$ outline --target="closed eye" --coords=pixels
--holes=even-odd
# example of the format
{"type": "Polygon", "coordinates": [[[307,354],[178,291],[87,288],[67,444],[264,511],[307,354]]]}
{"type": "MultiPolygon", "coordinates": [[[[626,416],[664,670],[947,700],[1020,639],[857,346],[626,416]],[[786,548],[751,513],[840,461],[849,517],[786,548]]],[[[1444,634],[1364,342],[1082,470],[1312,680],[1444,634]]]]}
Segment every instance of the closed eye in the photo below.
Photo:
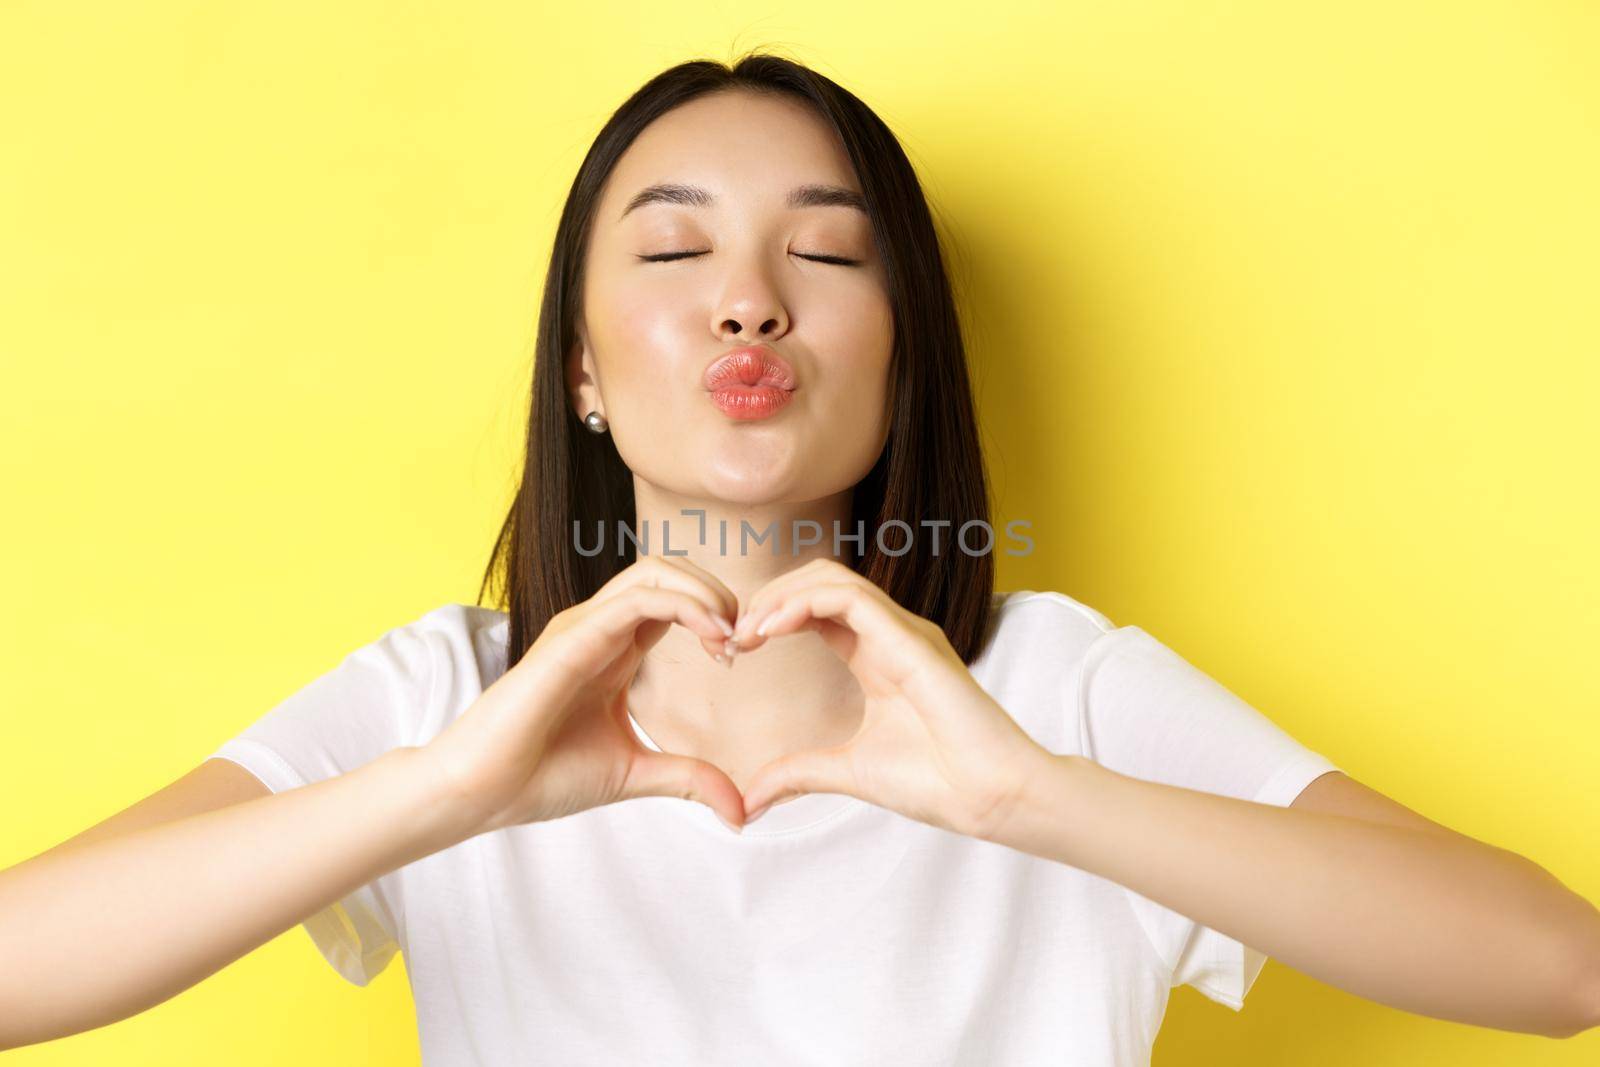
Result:
{"type": "Polygon", "coordinates": [[[682,251],[638,256],[637,258],[645,262],[666,262],[706,254],[701,252],[682,251]]]}
{"type": "Polygon", "coordinates": [[[824,263],[839,265],[854,266],[859,265],[861,261],[842,257],[817,254],[808,254],[794,253],[797,257],[824,263]]]}
{"type": "MultiPolygon", "coordinates": [[[[645,262],[666,262],[695,257],[706,254],[706,252],[682,251],[638,256],[637,258],[645,262]]],[[[836,265],[858,266],[862,261],[841,257],[817,254],[808,254],[794,253],[799,258],[836,265]]]]}

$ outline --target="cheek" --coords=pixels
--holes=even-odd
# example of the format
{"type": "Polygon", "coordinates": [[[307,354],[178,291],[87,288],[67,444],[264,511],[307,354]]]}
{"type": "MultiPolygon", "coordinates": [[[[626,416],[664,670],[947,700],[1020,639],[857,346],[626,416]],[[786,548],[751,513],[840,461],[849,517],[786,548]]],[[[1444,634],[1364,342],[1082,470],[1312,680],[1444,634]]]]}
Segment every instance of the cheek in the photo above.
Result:
{"type": "Polygon", "coordinates": [[[660,329],[667,325],[678,326],[686,313],[684,309],[693,302],[684,295],[676,294],[663,286],[632,288],[618,293],[618,313],[631,327],[633,332],[649,332],[660,329]]]}
{"type": "Polygon", "coordinates": [[[817,352],[828,355],[823,373],[827,380],[827,399],[820,404],[819,439],[826,441],[834,462],[842,465],[836,473],[859,477],[880,452],[888,424],[888,370],[894,342],[892,315],[882,294],[864,294],[856,299],[835,304],[830,312],[827,338],[816,345],[817,352]]]}
{"type": "Polygon", "coordinates": [[[838,308],[839,314],[830,317],[829,337],[821,349],[833,354],[832,376],[837,384],[841,399],[859,415],[866,409],[883,405],[887,391],[888,368],[894,341],[892,314],[883,295],[875,293],[862,295],[838,308]]]}
{"type": "Polygon", "coordinates": [[[684,342],[694,324],[692,305],[687,299],[675,299],[657,289],[614,287],[594,292],[589,301],[590,336],[596,350],[601,389],[608,407],[615,414],[619,439],[632,431],[659,436],[663,427],[682,420],[682,406],[692,394],[688,387],[695,369],[683,360],[684,342]]]}
{"type": "Polygon", "coordinates": [[[671,350],[671,340],[681,332],[685,303],[658,291],[620,287],[593,293],[587,315],[593,340],[607,363],[621,370],[630,370],[651,363],[658,353],[671,350]]]}

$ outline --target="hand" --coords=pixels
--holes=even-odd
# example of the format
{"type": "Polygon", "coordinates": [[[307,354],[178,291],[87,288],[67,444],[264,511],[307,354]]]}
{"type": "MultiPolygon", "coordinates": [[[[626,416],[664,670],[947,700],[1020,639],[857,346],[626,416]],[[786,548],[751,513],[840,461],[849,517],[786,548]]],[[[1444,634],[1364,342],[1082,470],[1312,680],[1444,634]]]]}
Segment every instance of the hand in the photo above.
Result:
{"type": "Polygon", "coordinates": [[[976,681],[937,624],[903,608],[878,586],[835,560],[819,558],[773,580],[756,593],[736,625],[734,639],[741,652],[757,649],[770,639],[805,630],[815,631],[848,666],[866,695],[861,729],[844,745],[795,753],[769,762],[755,772],[744,790],[746,824],[772,805],[811,791],[850,795],[932,825],[981,838],[991,838],[1015,805],[1029,776],[1044,767],[1040,758],[1049,756],[976,681]]]}
{"type": "Polygon", "coordinates": [[[519,661],[484,691],[461,716],[422,748],[477,832],[556,818],[625,799],[644,796],[676,796],[704,803],[733,828],[743,826],[742,796],[733,781],[713,764],[696,758],[652,751],[640,742],[628,719],[626,694],[643,655],[676,623],[696,632],[709,656],[722,653],[738,603],[729,589],[708,572],[679,557],[643,556],[612,578],[591,597],[555,615],[519,661]]]}

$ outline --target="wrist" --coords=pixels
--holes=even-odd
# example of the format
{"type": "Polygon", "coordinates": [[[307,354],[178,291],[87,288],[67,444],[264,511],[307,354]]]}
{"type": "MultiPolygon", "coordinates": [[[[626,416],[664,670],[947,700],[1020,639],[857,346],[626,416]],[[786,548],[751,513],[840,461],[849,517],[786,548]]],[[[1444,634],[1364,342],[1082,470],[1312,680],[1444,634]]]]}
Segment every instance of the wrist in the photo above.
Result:
{"type": "Polygon", "coordinates": [[[1083,756],[1053,753],[1041,748],[1037,756],[1019,777],[1016,789],[1003,814],[982,836],[987,840],[1039,856],[1069,862],[1074,851],[1072,833],[1076,824],[1093,805],[1088,796],[1095,786],[1099,766],[1083,756]]]}
{"type": "Polygon", "coordinates": [[[424,746],[400,746],[383,754],[373,764],[376,771],[386,776],[405,797],[403,806],[422,855],[430,854],[471,838],[487,828],[479,808],[430,749],[424,746]]]}

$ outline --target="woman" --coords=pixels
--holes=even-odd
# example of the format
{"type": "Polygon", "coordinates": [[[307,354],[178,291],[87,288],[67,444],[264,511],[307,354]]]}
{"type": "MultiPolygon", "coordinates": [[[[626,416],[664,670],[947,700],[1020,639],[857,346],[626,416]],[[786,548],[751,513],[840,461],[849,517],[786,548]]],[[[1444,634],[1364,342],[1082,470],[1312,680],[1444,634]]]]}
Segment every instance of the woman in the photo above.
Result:
{"type": "Polygon", "coordinates": [[[828,79],[784,59],[756,55],[734,64],[686,63],[651,80],[610,119],[579,170],[560,223],[544,296],[524,478],[485,579],[504,566],[506,612],[449,603],[382,636],[271,711],[180,782],[0,877],[0,939],[24,964],[0,968],[3,1044],[26,1044],[100,1025],[160,1002],[301,920],[339,972],[361,985],[404,950],[426,1063],[1146,1064],[1172,985],[1187,983],[1237,1010],[1268,954],[1351,992],[1426,1015],[1559,1036],[1593,1026],[1600,1003],[1600,913],[1530,861],[1453,832],[1355,782],[1155,639],[1058,592],[994,593],[986,492],[958,324],[926,203],[903,151],[869,108],[828,79]],[[127,949],[109,968],[94,947],[114,939],[127,949]],[[133,903],[109,916],[93,907],[105,897],[133,903]]]}

